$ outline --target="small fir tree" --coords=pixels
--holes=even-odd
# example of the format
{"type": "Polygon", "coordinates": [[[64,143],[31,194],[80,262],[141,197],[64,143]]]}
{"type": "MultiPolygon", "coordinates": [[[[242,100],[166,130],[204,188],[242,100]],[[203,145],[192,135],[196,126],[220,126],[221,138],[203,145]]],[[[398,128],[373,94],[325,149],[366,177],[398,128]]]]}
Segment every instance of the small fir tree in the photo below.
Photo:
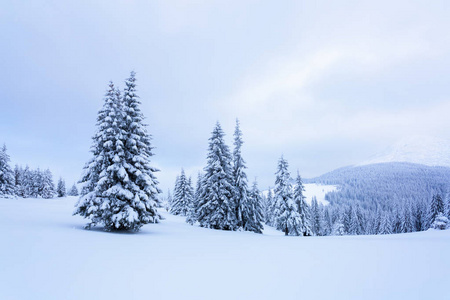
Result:
{"type": "Polygon", "coordinates": [[[384,213],[382,216],[380,223],[380,225],[378,229],[377,234],[391,234],[392,232],[392,227],[390,218],[388,213],[384,213]]]}
{"type": "Polygon", "coordinates": [[[251,213],[244,213],[245,218],[246,216],[245,223],[243,230],[250,231],[257,233],[262,233],[263,227],[262,223],[263,219],[262,198],[256,181],[256,179],[253,184],[252,188],[247,198],[248,203],[244,203],[243,206],[247,208],[246,211],[251,213]]]}
{"type": "Polygon", "coordinates": [[[69,195],[72,196],[78,196],[79,194],[76,184],[74,183],[71,188],[69,192],[69,195]]]}
{"type": "Polygon", "coordinates": [[[195,192],[194,191],[193,201],[190,203],[188,213],[186,220],[187,224],[193,225],[198,219],[197,211],[198,211],[199,206],[198,206],[202,192],[202,185],[203,187],[202,178],[202,174],[199,172],[198,174],[195,192]]]}
{"type": "Polygon", "coordinates": [[[14,173],[10,166],[10,158],[8,154],[7,155],[7,150],[6,145],[3,145],[2,149],[0,149],[0,197],[13,197],[15,194],[15,182],[14,173]]]}
{"type": "Polygon", "coordinates": [[[314,235],[319,236],[321,235],[321,218],[320,211],[317,199],[315,196],[313,196],[311,202],[311,209],[310,207],[311,215],[311,222],[312,228],[311,228],[314,235]]]}
{"type": "Polygon", "coordinates": [[[440,213],[444,215],[444,203],[440,194],[435,194],[432,199],[429,206],[427,220],[428,228],[432,227],[431,226],[435,221],[437,217],[440,213]]]}
{"type": "Polygon", "coordinates": [[[60,177],[58,181],[57,188],[56,192],[58,197],[64,197],[66,196],[66,192],[65,181],[60,177]]]}
{"type": "Polygon", "coordinates": [[[304,189],[302,180],[298,171],[295,183],[296,183],[294,190],[294,201],[296,204],[297,208],[300,218],[300,227],[299,229],[303,236],[312,236],[311,222],[311,218],[308,205],[305,200],[307,198],[303,195],[304,189]]]}
{"type": "Polygon", "coordinates": [[[19,167],[16,163],[14,170],[15,185],[16,195],[20,197],[25,197],[24,175],[24,170],[21,166],[19,167]]]}
{"type": "Polygon", "coordinates": [[[435,229],[444,230],[448,228],[449,224],[449,220],[443,213],[439,213],[436,217],[434,221],[431,225],[431,228],[435,229]]]}
{"type": "Polygon", "coordinates": [[[191,190],[192,189],[189,185],[189,181],[186,177],[184,170],[181,170],[181,175],[177,178],[171,207],[170,212],[175,215],[187,216],[188,210],[189,210],[189,206],[192,201],[193,196],[191,190]]]}
{"type": "Polygon", "coordinates": [[[52,198],[55,196],[55,189],[53,181],[53,177],[51,171],[48,169],[42,173],[42,185],[40,197],[47,199],[52,198]]]}
{"type": "Polygon", "coordinates": [[[266,216],[266,224],[268,224],[270,226],[275,226],[274,213],[276,204],[271,187],[269,187],[267,197],[266,216]]]}

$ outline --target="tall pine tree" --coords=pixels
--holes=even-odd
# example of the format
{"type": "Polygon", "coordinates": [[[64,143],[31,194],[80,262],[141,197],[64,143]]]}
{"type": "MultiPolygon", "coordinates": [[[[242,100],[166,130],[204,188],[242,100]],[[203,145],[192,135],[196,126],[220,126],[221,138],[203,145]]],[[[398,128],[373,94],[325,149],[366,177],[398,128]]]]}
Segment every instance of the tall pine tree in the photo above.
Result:
{"type": "Polygon", "coordinates": [[[242,133],[240,129],[240,125],[238,120],[236,120],[236,125],[234,135],[233,167],[234,193],[234,199],[236,207],[236,216],[237,214],[238,227],[242,227],[244,230],[248,230],[252,231],[253,225],[251,224],[247,226],[247,222],[252,222],[253,214],[253,207],[250,200],[248,198],[249,196],[247,180],[247,176],[245,172],[245,168],[246,168],[244,159],[242,158],[241,149],[243,142],[242,137],[242,133]]]}
{"type": "Polygon", "coordinates": [[[186,220],[187,223],[192,225],[198,220],[198,216],[197,211],[198,213],[200,199],[202,192],[202,188],[203,184],[202,182],[203,178],[201,173],[199,171],[197,179],[196,187],[193,198],[189,206],[188,214],[186,220]]]}
{"type": "Polygon", "coordinates": [[[193,199],[192,191],[192,187],[190,185],[189,181],[186,177],[184,170],[182,169],[181,174],[177,179],[174,191],[170,212],[175,215],[187,216],[188,210],[189,210],[189,206],[193,199]]]}
{"type": "Polygon", "coordinates": [[[303,182],[298,171],[295,183],[296,183],[294,190],[294,201],[297,207],[298,212],[300,217],[300,226],[299,230],[303,236],[312,236],[311,223],[311,219],[310,215],[309,208],[305,200],[306,197],[303,195],[304,189],[303,182]]]}
{"type": "Polygon", "coordinates": [[[275,189],[274,191],[276,204],[274,213],[275,217],[275,224],[277,229],[285,233],[285,235],[302,235],[301,226],[301,221],[300,216],[297,210],[297,207],[293,199],[292,191],[291,178],[288,169],[288,163],[282,156],[278,163],[278,169],[276,173],[275,189]]]}
{"type": "Polygon", "coordinates": [[[234,188],[231,161],[231,155],[229,149],[224,140],[224,133],[218,121],[211,135],[208,149],[207,164],[204,170],[205,172],[202,182],[202,193],[199,200],[198,219],[200,226],[217,229],[230,230],[236,230],[238,227],[238,222],[236,214],[236,205],[234,199],[235,188],[234,188]]]}
{"type": "Polygon", "coordinates": [[[103,107],[99,112],[97,120],[98,132],[94,135],[92,149],[93,157],[86,165],[81,181],[83,185],[81,195],[74,213],[90,219],[87,229],[98,224],[102,224],[106,230],[137,230],[144,224],[158,221],[160,217],[156,208],[159,203],[158,195],[160,191],[157,186],[158,183],[154,174],[157,170],[150,166],[151,149],[150,137],[143,123],[143,116],[139,107],[139,102],[135,87],[135,75],[133,71],[127,81],[123,99],[111,81],[103,107]]]}
{"type": "Polygon", "coordinates": [[[322,235],[321,232],[321,217],[318,202],[316,197],[314,196],[312,197],[311,206],[311,210],[310,208],[311,214],[311,223],[312,231],[315,235],[319,236],[322,235]]]}

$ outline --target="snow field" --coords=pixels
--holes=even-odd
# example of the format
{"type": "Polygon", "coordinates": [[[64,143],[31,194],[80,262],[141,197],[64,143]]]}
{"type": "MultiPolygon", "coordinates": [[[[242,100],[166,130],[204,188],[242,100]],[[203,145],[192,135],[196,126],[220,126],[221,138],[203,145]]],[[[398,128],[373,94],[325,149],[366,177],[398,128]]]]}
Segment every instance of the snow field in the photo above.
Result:
{"type": "Polygon", "coordinates": [[[184,218],[162,213],[166,219],[158,224],[145,225],[139,233],[107,233],[100,229],[84,230],[85,220],[78,216],[71,216],[76,197],[54,199],[0,199],[0,299],[236,299],[419,299],[446,298],[450,276],[450,230],[421,232],[406,234],[379,236],[309,237],[285,237],[282,233],[267,227],[263,235],[246,232],[226,232],[190,226],[184,222],[184,218]]]}

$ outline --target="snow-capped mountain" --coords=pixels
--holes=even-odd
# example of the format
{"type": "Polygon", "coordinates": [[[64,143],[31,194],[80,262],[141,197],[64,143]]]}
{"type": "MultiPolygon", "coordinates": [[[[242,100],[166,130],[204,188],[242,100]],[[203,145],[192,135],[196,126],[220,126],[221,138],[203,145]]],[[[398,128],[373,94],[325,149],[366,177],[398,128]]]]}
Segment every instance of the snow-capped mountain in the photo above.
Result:
{"type": "Polygon", "coordinates": [[[357,165],[366,165],[378,163],[393,162],[406,162],[426,165],[431,166],[446,166],[450,167],[450,141],[430,136],[413,136],[401,140],[380,153],[357,165]]]}

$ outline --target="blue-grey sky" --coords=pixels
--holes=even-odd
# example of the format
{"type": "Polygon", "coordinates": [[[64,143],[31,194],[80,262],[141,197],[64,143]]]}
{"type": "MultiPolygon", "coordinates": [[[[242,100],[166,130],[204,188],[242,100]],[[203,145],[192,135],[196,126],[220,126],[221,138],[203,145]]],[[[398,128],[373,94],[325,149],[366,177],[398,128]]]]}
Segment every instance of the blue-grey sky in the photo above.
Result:
{"type": "Polygon", "coordinates": [[[102,104],[108,81],[112,80],[123,88],[123,82],[131,70],[137,71],[138,90],[155,149],[153,164],[161,169],[158,177],[164,190],[171,186],[181,166],[193,177],[205,164],[208,139],[216,121],[221,121],[231,148],[235,119],[239,117],[244,137],[243,154],[248,166],[249,179],[256,177],[263,188],[273,184],[277,161],[282,154],[288,159],[293,174],[298,168],[303,177],[315,176],[342,166],[360,162],[405,136],[416,134],[450,138],[450,3],[446,1],[271,1],[7,1],[0,4],[0,142],[6,142],[13,163],[51,169],[56,177],[63,176],[69,185],[79,178],[83,166],[90,156],[89,150],[97,113],[102,104]]]}

